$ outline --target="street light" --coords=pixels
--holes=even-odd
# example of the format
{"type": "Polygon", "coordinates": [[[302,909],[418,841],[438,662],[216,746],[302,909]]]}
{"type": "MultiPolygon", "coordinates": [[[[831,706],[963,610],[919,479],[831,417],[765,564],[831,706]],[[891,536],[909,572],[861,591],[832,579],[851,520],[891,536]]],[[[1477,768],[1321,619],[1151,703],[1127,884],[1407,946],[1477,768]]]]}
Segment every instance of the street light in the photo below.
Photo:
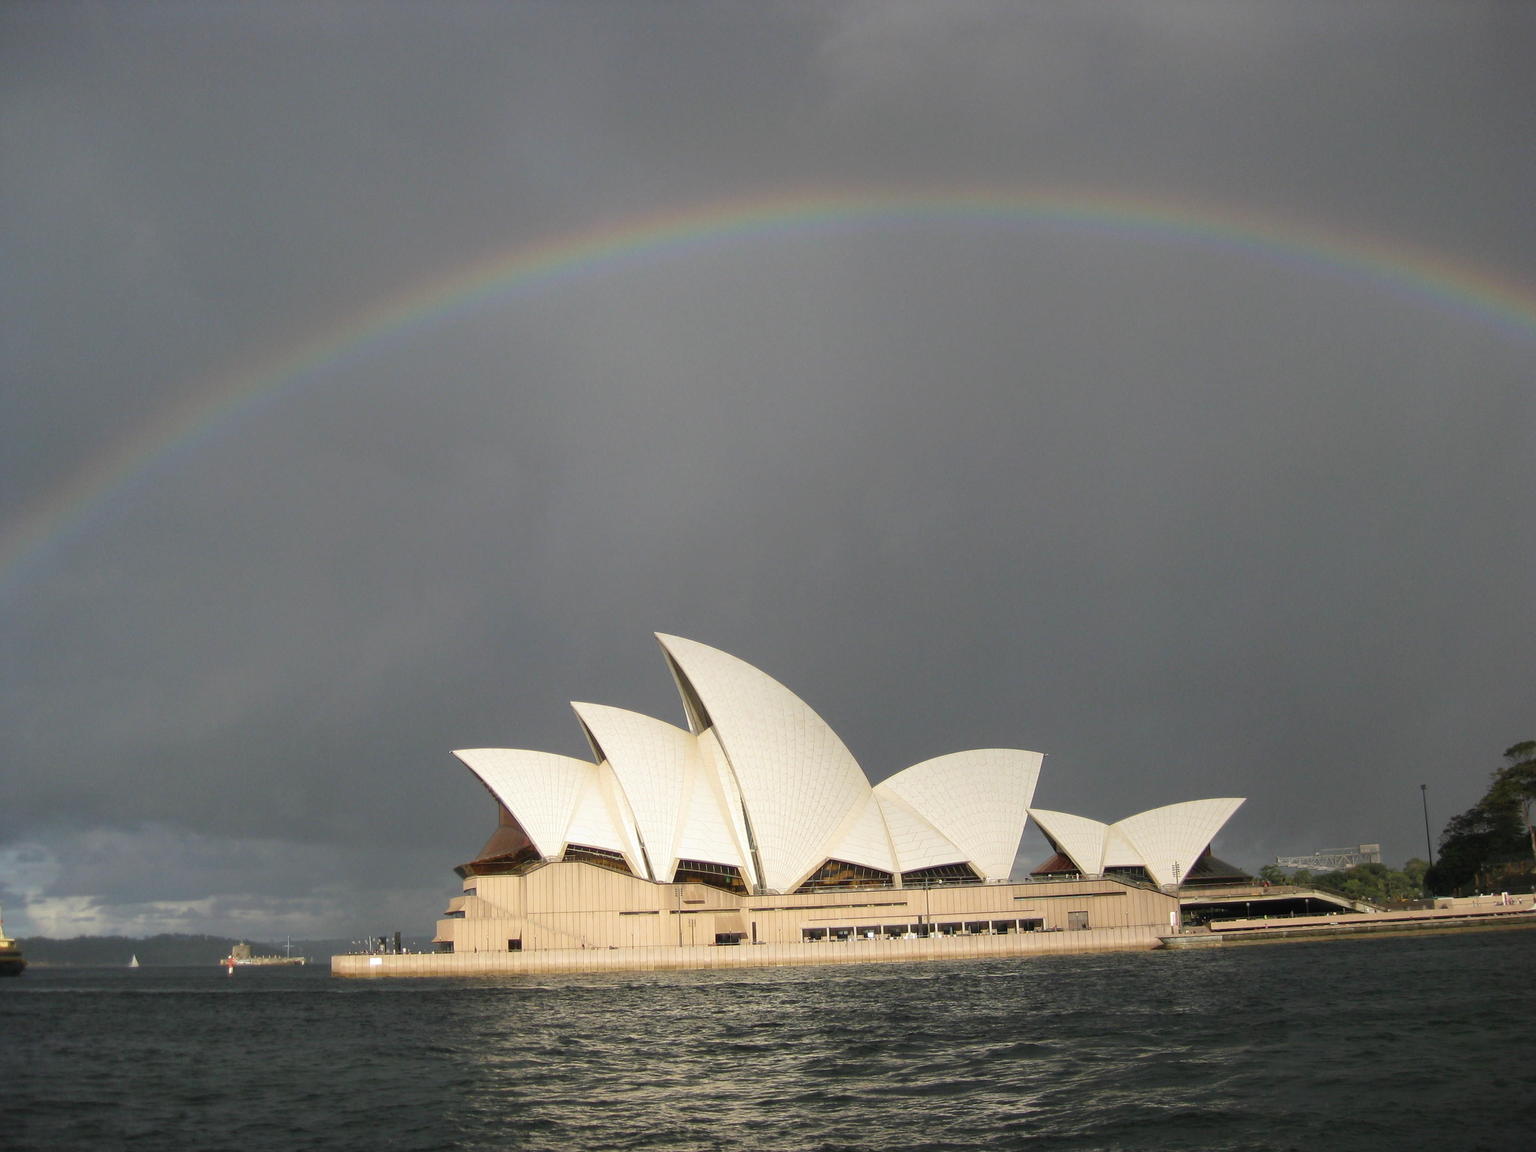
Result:
{"type": "Polygon", "coordinates": [[[1175,903],[1175,909],[1170,918],[1177,915],[1177,930],[1182,932],[1182,901],[1180,895],[1180,871],[1178,861],[1173,861],[1172,870],[1175,903]]]}
{"type": "Polygon", "coordinates": [[[1427,784],[1421,784],[1421,796],[1423,807],[1427,849],[1428,853],[1428,862],[1432,867],[1434,863],[1434,857],[1427,806],[1427,784]]]}

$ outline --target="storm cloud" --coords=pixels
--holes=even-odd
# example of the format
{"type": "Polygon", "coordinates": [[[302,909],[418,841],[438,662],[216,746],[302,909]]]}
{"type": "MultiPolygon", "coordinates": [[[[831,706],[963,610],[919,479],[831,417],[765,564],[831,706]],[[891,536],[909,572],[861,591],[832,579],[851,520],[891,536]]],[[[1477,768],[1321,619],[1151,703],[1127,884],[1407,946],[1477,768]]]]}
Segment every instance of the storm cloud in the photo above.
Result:
{"type": "MultiPolygon", "coordinates": [[[[0,10],[0,539],[0,896],[11,932],[216,931],[343,936],[387,925],[425,931],[495,813],[450,749],[498,745],[587,754],[566,700],[595,700],[682,721],[653,631],[699,639],[763,668],[819,710],[875,780],[943,751],[1006,745],[1047,752],[1037,802],[1104,820],[1198,796],[1248,796],[1215,848],[1252,869],[1279,854],[1378,841],[1392,864],[1424,852],[1421,783],[1436,827],[1479,797],[1503,747],[1534,735],[1532,637],[1536,632],[1536,150],[1531,150],[1536,10],[1518,5],[1151,3],[1081,6],[901,1],[845,4],[10,5],[0,10]],[[879,215],[697,235],[451,307],[298,371],[275,369],[295,350],[495,258],[664,214],[704,220],[730,203],[794,204],[817,192],[868,201],[969,189],[1120,204],[1074,226],[1020,214],[879,215]],[[1192,227],[1135,226],[1135,206],[1172,206],[1192,227]],[[67,499],[129,444],[131,466],[67,499]],[[1197,223],[1248,220],[1247,244],[1197,223]]],[[[1045,854],[1031,831],[1020,865],[1045,854]]]]}

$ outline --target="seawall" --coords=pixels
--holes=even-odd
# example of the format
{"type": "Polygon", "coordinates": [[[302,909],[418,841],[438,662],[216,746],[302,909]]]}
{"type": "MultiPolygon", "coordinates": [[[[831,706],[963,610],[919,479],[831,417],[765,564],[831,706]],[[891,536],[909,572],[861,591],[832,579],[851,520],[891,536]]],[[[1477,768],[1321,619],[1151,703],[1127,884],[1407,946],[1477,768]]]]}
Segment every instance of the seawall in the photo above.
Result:
{"type": "Polygon", "coordinates": [[[427,953],[392,955],[343,955],[331,957],[331,974],[351,978],[494,976],[638,970],[710,969],[909,962],[1157,949],[1167,927],[1147,926],[964,936],[934,936],[910,939],[863,939],[724,946],[561,949],[526,952],[427,953]]]}
{"type": "Polygon", "coordinates": [[[1439,909],[1410,912],[1224,921],[1213,922],[1209,930],[1164,937],[1163,947],[1173,949],[1183,949],[1299,940],[1409,934],[1437,931],[1485,931],[1536,926],[1536,913],[1529,907],[1494,907],[1486,910],[1470,912],[1464,909],[1439,909]]]}

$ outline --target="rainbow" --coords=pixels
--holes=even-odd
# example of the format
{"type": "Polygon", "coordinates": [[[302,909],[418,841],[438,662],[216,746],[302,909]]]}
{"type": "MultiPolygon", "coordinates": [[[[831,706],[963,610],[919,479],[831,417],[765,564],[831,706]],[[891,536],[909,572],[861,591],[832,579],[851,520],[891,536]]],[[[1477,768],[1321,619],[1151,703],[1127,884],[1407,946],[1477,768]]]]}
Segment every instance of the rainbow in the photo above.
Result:
{"type": "Polygon", "coordinates": [[[28,507],[0,534],[0,590],[19,586],[61,542],[80,531],[122,489],[150,473],[155,464],[265,397],[294,387],[384,341],[426,328],[475,303],[490,303],[517,292],[539,291],[593,270],[705,246],[851,229],[901,230],[938,222],[968,223],[984,227],[1047,227],[1219,248],[1274,264],[1294,265],[1317,275],[1341,274],[1436,310],[1455,313],[1523,340],[1536,338],[1536,289],[1510,277],[1407,245],[1236,210],[1068,188],[1035,189],[846,190],[775,194],[630,217],[508,249],[387,295],[341,324],[322,329],[257,362],[236,368],[196,390],[197,398],[163,413],[28,507]]]}

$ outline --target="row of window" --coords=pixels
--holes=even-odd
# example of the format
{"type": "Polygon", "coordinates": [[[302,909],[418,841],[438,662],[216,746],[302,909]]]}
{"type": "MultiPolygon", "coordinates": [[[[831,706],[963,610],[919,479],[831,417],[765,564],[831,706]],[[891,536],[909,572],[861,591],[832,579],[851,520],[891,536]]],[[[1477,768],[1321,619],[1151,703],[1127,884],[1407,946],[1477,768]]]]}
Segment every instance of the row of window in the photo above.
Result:
{"type": "MultiPolygon", "coordinates": [[[[1047,931],[1043,919],[1034,918],[906,924],[893,924],[802,928],[802,940],[806,942],[928,938],[932,936],[998,935],[1047,931]]],[[[1070,930],[1083,930],[1089,928],[1087,911],[1070,911],[1068,917],[1070,930]]],[[[714,942],[718,945],[734,945],[744,942],[746,933],[716,933],[714,942]]],[[[507,940],[507,951],[522,951],[522,942],[519,937],[507,940]]],[[[437,943],[438,952],[451,953],[455,949],[451,940],[437,943]]]]}
{"type": "MultiPolygon", "coordinates": [[[[846,941],[868,939],[909,939],[936,936],[981,935],[1001,935],[1025,932],[1046,931],[1043,919],[1033,918],[906,924],[863,925],[846,927],[802,928],[802,941],[819,941],[823,940],[846,941]]],[[[1082,916],[1082,924],[1072,923],[1073,927],[1087,928],[1086,913],[1072,913],[1073,917],[1082,916]]]]}

